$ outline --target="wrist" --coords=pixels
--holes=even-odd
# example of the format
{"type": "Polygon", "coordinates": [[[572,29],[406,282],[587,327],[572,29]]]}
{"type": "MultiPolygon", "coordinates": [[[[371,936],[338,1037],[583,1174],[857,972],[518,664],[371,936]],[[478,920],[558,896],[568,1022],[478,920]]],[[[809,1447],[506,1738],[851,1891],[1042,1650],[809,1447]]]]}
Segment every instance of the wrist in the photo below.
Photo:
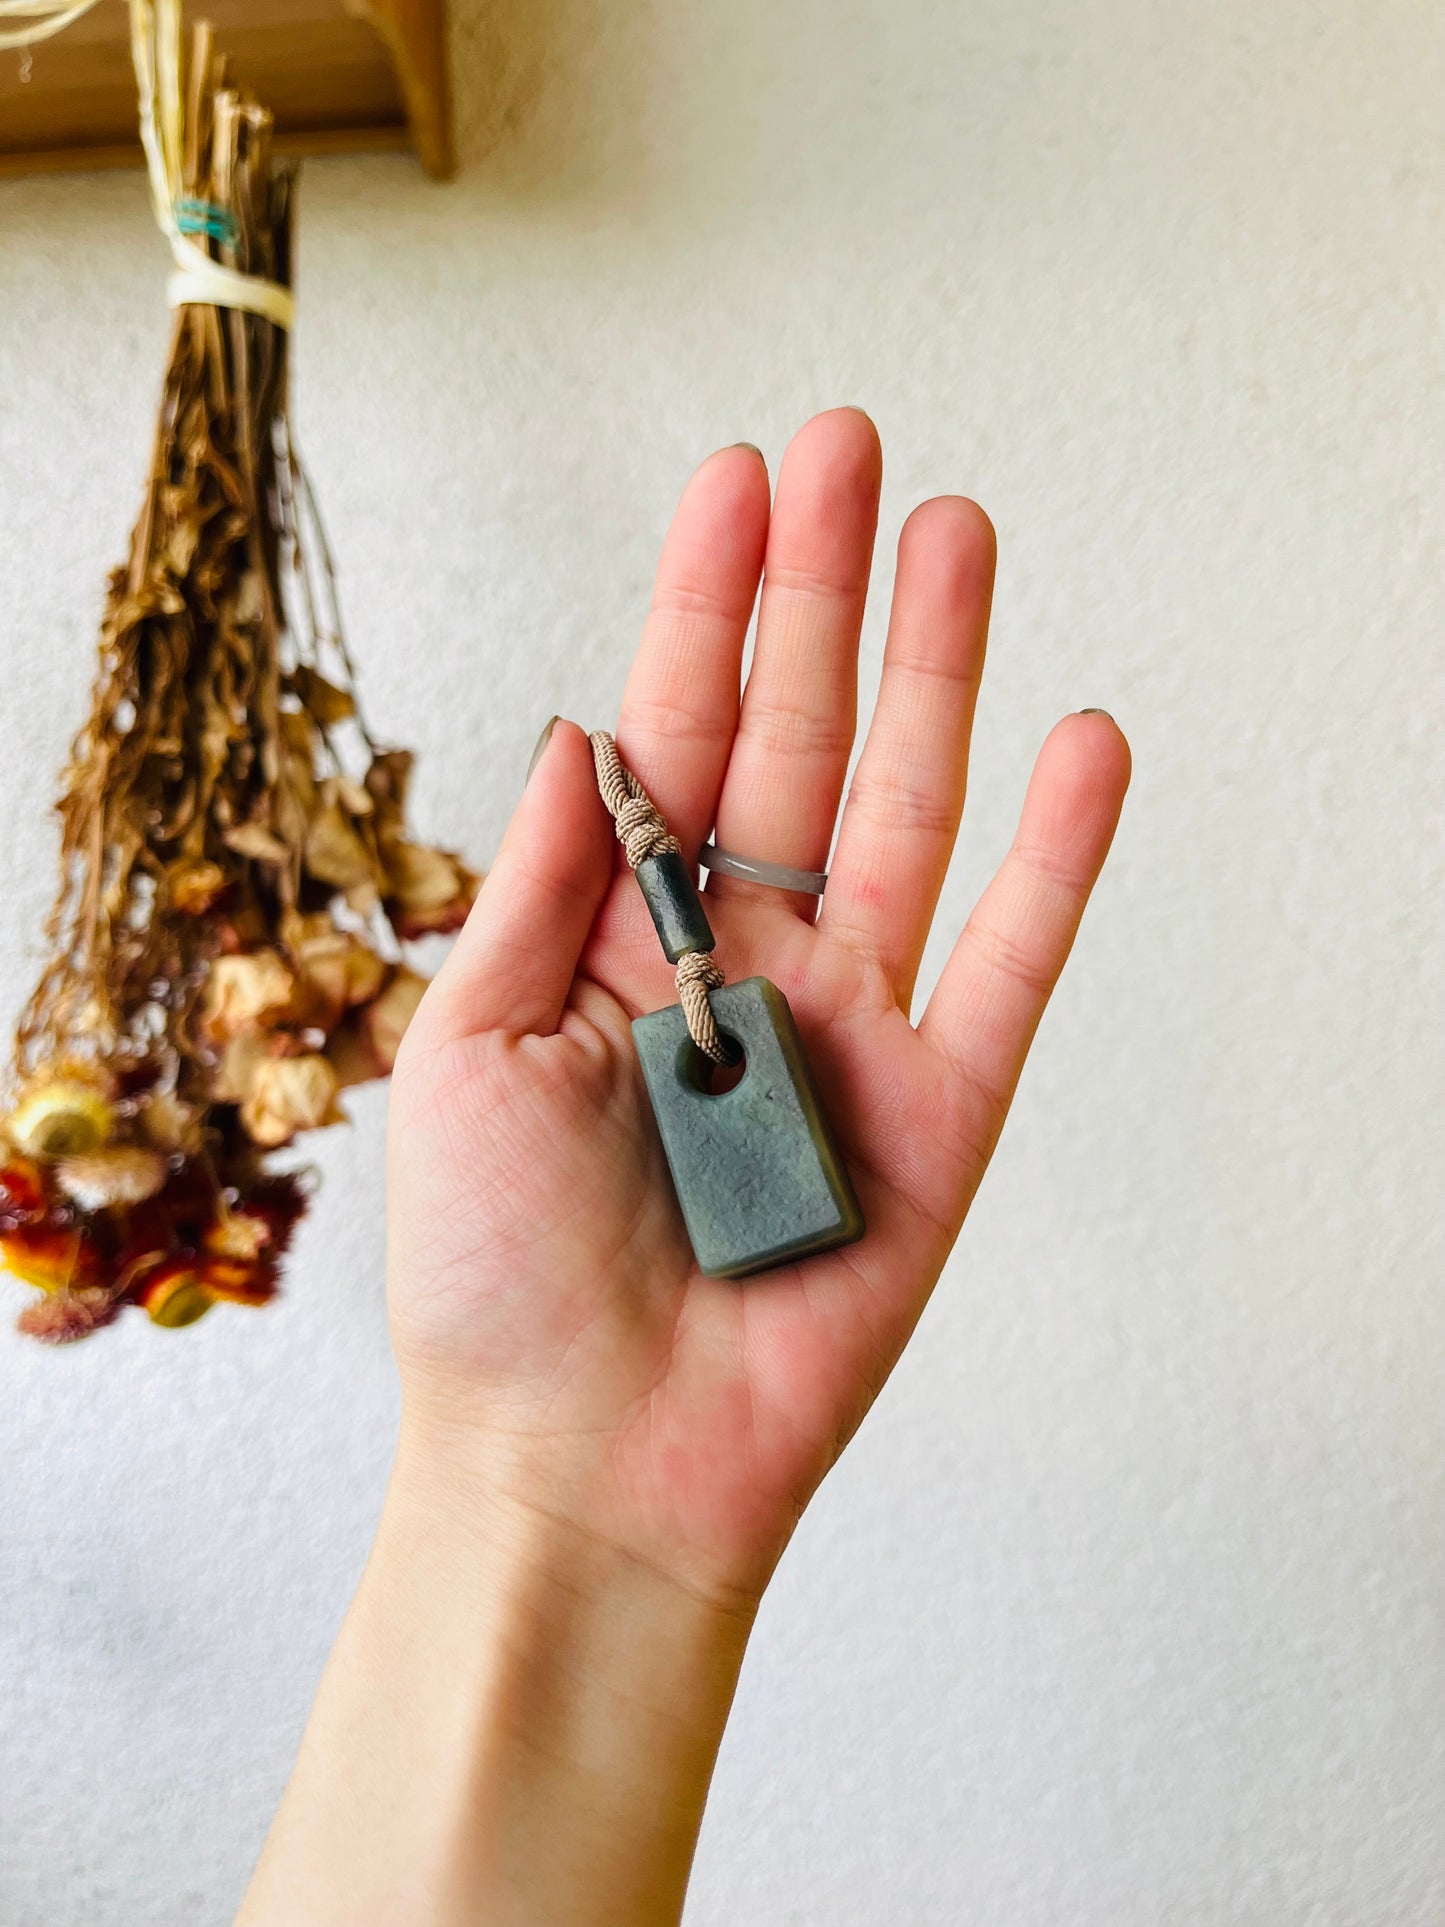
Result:
{"type": "Polygon", "coordinates": [[[513,1408],[493,1391],[403,1375],[403,1418],[390,1491],[394,1499],[426,1511],[462,1552],[482,1524],[490,1536],[499,1532],[546,1566],[580,1560],[599,1577],[611,1563],[703,1604],[725,1622],[751,1624],[801,1507],[797,1494],[760,1481],[740,1455],[717,1471],[731,1476],[699,1479],[692,1440],[671,1441],[612,1397],[579,1401],[570,1412],[563,1397],[513,1408]]]}
{"type": "Polygon", "coordinates": [[[758,1594],[740,1585],[693,1583],[681,1560],[648,1555],[608,1531],[610,1505],[601,1478],[593,1479],[585,1453],[566,1466],[494,1449],[472,1439],[469,1452],[405,1421],[367,1576],[379,1586],[425,1589],[428,1601],[473,1623],[498,1628],[520,1656],[527,1653],[535,1627],[543,1626],[545,1651],[553,1656],[575,1641],[590,1650],[613,1639],[624,1648],[635,1634],[660,1642],[657,1658],[741,1659],[758,1607],[758,1594]]]}
{"type": "Polygon", "coordinates": [[[464,1856],[479,1892],[514,1894],[517,1919],[645,1923],[677,1920],[714,1764],[754,1615],[703,1596],[551,1510],[545,1494],[500,1493],[459,1476],[455,1458],[439,1460],[409,1435],[399,1456],[377,1544],[373,1580],[383,1592],[382,1617],[425,1630],[432,1667],[440,1667],[467,1710],[464,1744],[475,1798],[464,1856]]]}
{"type": "Polygon", "coordinates": [[[403,1918],[420,1927],[484,1919],[498,1927],[565,1919],[571,1927],[650,1927],[678,1920],[708,1785],[751,1625],[752,1609],[708,1599],[552,1511],[541,1496],[499,1486],[412,1424],[406,1426],[369,1565],[332,1658],[293,1781],[241,1920],[249,1927],[366,1927],[403,1918]]]}

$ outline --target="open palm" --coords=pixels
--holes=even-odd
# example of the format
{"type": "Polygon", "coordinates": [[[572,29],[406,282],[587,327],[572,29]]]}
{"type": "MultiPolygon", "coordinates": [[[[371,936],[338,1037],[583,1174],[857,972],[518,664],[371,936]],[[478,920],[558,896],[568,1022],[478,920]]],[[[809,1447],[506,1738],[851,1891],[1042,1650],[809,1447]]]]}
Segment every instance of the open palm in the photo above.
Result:
{"type": "MultiPolygon", "coordinates": [[[[822,913],[812,900],[713,875],[705,899],[728,977],[769,976],[788,997],[868,1223],[861,1243],[738,1282],[703,1278],[692,1259],[630,1038],[630,1019],[674,1000],[670,971],[598,795],[584,731],[559,722],[537,765],[470,920],[418,1012],[395,1070],[390,1143],[390,1291],[408,1424],[460,1438],[498,1496],[518,1496],[710,1597],[748,1596],[764,1584],[800,1511],[874,1399],[922,1311],[990,1157],[1035,1029],[1108,848],[1129,776],[1125,740],[1102,713],[1069,716],[1040,751],[1014,847],[968,922],[916,1029],[908,1016],[914,982],[960,819],[993,575],[993,530],[973,503],[943,496],[916,509],[902,532],[882,688],[841,821],[822,913]]],[[[877,514],[881,455],[871,422],[848,408],[814,418],[788,448],[771,509],[764,463],[746,446],[712,456],[687,487],[662,554],[653,606],[623,701],[617,744],[691,857],[707,836],[750,857],[820,870],[828,862],[854,736],[857,650],[877,514]],[[756,651],[740,698],[743,643],[761,581],[756,651]]]]}

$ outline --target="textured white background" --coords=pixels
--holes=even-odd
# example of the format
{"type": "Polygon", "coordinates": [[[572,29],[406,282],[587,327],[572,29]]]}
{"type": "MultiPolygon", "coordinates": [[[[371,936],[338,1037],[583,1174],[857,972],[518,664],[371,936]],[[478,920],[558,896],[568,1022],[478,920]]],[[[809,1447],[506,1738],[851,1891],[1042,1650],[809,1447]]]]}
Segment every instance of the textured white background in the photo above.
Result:
{"type": "MultiPolygon", "coordinates": [[[[1005,847],[1033,748],[1064,709],[1107,705],[1132,736],[1137,773],[1118,847],[989,1182],[907,1360],[805,1523],[765,1608],[722,1759],[697,1869],[689,1926],[1433,1927],[1445,1911],[1441,1139],[1441,558],[1445,15],[1422,0],[1208,0],[832,0],[832,4],[464,0],[454,29],[462,177],[438,189],[400,157],[311,164],[302,202],[296,418],[332,529],[370,710],[421,752],[419,820],[483,859],[495,845],[546,716],[611,717],[670,505],[691,465],[717,443],[757,439],[775,464],[792,427],[823,404],[866,404],[885,439],[884,531],[864,655],[873,686],[897,523],[927,492],[966,489],[995,516],[1003,558],[968,820],[940,919],[947,937],[1005,847]]],[[[381,1308],[382,1092],[320,1147],[326,1183],[279,1306],[164,1335],[136,1317],[65,1356],[0,1337],[0,1919],[9,1927],[170,1927],[228,1920],[262,1835],[377,1511],[396,1409],[381,1308]]],[[[146,454],[165,334],[161,257],[137,175],[0,184],[0,782],[6,838],[0,1001],[13,1013],[34,972],[52,872],[53,775],[83,710],[104,573],[122,554],[146,454]]]]}

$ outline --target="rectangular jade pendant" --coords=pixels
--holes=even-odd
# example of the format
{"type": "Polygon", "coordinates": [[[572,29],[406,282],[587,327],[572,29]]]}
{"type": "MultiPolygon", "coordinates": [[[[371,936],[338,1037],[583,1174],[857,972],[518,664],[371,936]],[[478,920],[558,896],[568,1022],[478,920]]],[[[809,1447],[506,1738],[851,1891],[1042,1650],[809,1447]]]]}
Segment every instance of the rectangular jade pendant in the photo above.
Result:
{"type": "Polygon", "coordinates": [[[707,1276],[735,1278],[851,1242],[861,1236],[865,1225],[848,1174],[822,1113],[788,1003],[778,987],[758,976],[709,993],[718,1028],[743,1051],[742,1075],[732,1088],[712,1090],[716,1069],[691,1041],[680,1005],[635,1019],[632,1032],[682,1213],[700,1268],[707,1276]]]}

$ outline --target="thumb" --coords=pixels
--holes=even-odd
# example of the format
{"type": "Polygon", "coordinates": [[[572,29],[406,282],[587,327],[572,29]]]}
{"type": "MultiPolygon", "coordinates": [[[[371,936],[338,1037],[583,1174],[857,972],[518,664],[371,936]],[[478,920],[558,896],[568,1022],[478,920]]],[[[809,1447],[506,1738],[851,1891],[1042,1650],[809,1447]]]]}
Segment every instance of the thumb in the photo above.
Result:
{"type": "Polygon", "coordinates": [[[533,769],[494,863],[449,956],[426,993],[415,1022],[430,1045],[483,1031],[552,1034],[559,1022],[589,929],[613,874],[611,826],[598,796],[591,747],[578,725],[558,719],[533,769]]]}

